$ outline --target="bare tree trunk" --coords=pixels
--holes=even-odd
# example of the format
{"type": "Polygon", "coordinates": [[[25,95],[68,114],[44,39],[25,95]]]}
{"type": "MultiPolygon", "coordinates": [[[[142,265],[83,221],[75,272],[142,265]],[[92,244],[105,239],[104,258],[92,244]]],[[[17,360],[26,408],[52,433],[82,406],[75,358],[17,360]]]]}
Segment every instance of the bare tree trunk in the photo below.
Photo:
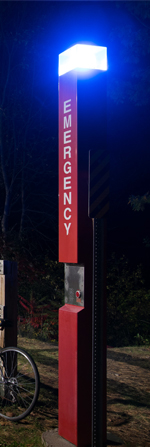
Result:
{"type": "Polygon", "coordinates": [[[9,189],[10,190],[6,191],[5,201],[3,214],[1,222],[2,236],[3,234],[4,239],[6,239],[7,234],[9,226],[9,217],[10,213],[11,197],[11,190],[9,189]]]}
{"type": "Polygon", "coordinates": [[[3,121],[2,112],[1,110],[0,117],[0,152],[1,170],[4,184],[5,192],[5,199],[3,213],[1,220],[1,228],[4,239],[6,239],[7,234],[9,227],[9,219],[11,206],[12,192],[14,180],[16,164],[16,148],[15,131],[15,127],[14,130],[14,152],[12,162],[13,164],[10,178],[8,177],[7,168],[7,164],[5,158],[5,148],[3,143],[2,132],[2,127],[3,121]]]}
{"type": "MultiPolygon", "coordinates": [[[[24,171],[24,164],[23,166],[22,174],[21,191],[21,215],[20,224],[19,235],[19,239],[23,238],[22,237],[25,225],[26,210],[25,201],[25,183],[24,174],[25,176],[24,171]]],[[[24,163],[24,161],[22,162],[24,163]]]]}
{"type": "MultiPolygon", "coordinates": [[[[11,193],[11,189],[9,186],[9,184],[7,175],[5,162],[4,157],[4,151],[2,133],[2,129],[4,112],[3,107],[4,109],[5,97],[7,88],[10,75],[10,55],[8,47],[5,40],[5,44],[4,46],[6,51],[8,55],[8,60],[7,71],[5,80],[5,84],[4,84],[1,98],[0,111],[0,153],[1,167],[2,175],[4,183],[5,191],[5,201],[3,215],[1,221],[1,227],[2,233],[5,240],[8,229],[8,218],[10,210],[11,193]]],[[[2,59],[2,63],[3,65],[3,61],[2,59]]],[[[2,30],[2,25],[1,28],[2,30]]]]}
{"type": "Polygon", "coordinates": [[[2,109],[0,112],[0,151],[1,165],[1,169],[4,183],[5,189],[5,202],[4,206],[3,215],[1,219],[1,228],[4,239],[6,238],[6,234],[8,230],[8,221],[9,211],[10,205],[11,191],[9,188],[7,176],[5,166],[3,150],[2,133],[2,109]]]}

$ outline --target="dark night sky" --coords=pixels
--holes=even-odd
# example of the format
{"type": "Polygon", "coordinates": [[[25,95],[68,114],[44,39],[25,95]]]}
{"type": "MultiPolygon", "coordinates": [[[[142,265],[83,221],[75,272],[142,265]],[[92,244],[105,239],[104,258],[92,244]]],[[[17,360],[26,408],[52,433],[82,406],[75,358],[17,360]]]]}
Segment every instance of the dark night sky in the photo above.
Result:
{"type": "MultiPolygon", "coordinates": [[[[5,16],[6,26],[14,27],[18,14],[22,14],[22,9],[26,4],[23,21],[23,27],[33,30],[33,39],[36,49],[35,59],[36,79],[36,97],[38,103],[43,103],[43,98],[48,94],[49,102],[45,106],[45,112],[49,122],[47,133],[57,135],[58,127],[58,54],[77,43],[91,43],[108,47],[108,86],[111,78],[128,81],[131,75],[130,70],[132,63],[123,63],[121,59],[121,47],[119,33],[116,32],[115,38],[111,40],[111,33],[114,28],[127,25],[132,26],[134,31],[139,27],[138,21],[122,7],[116,8],[115,2],[73,2],[35,2],[19,2],[13,2],[13,9],[9,18],[9,9],[5,16]]],[[[128,205],[128,199],[131,194],[143,194],[150,190],[150,180],[149,176],[150,162],[150,127],[149,112],[150,100],[146,105],[136,106],[125,98],[122,104],[116,104],[108,94],[107,103],[107,129],[108,149],[110,153],[110,212],[108,220],[108,252],[117,251],[121,254],[125,253],[135,259],[139,262],[144,257],[149,258],[148,250],[144,249],[142,242],[143,237],[150,234],[150,212],[148,206],[145,212],[134,213],[128,205]]],[[[148,59],[145,63],[145,70],[149,63],[148,59]]]]}

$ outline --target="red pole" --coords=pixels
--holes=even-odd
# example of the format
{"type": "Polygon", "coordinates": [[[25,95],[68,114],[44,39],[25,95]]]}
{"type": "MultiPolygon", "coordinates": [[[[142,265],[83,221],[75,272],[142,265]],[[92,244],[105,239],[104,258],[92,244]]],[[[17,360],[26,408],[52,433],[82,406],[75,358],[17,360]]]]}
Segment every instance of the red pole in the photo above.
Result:
{"type": "MultiPolygon", "coordinates": [[[[87,85],[88,80],[84,83],[77,80],[76,70],[72,70],[59,77],[59,261],[66,263],[67,269],[73,267],[74,271],[73,277],[65,277],[65,304],[59,311],[59,415],[58,419],[59,423],[58,434],[78,447],[91,446],[92,434],[92,301],[93,279],[93,233],[92,220],[88,215],[88,154],[96,132],[92,130],[97,128],[97,135],[96,146],[105,141],[105,113],[104,106],[106,98],[104,85],[99,88],[98,76],[87,85]],[[78,272],[84,268],[84,281],[78,272]],[[82,102],[82,94],[84,99],[82,102]]],[[[97,75],[99,70],[95,70],[97,75]]]]}

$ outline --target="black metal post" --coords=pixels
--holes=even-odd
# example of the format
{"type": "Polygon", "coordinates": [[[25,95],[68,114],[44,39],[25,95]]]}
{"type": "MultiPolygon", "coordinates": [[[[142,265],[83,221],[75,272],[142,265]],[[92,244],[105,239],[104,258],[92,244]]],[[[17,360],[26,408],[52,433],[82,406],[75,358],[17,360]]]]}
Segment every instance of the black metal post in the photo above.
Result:
{"type": "Polygon", "coordinates": [[[93,220],[93,294],[92,317],[92,447],[105,447],[107,442],[106,427],[106,308],[107,310],[106,301],[106,218],[99,219],[95,218],[93,220]]]}

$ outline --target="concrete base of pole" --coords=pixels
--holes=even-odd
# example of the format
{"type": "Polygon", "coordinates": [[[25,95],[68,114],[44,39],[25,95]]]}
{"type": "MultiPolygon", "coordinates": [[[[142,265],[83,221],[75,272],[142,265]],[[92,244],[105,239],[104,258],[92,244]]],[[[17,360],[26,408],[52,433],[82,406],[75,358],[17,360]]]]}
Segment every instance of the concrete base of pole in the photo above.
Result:
{"type": "MultiPolygon", "coordinates": [[[[58,435],[58,429],[52,429],[47,431],[42,434],[42,443],[44,446],[45,447],[75,447],[74,444],[71,443],[65,439],[58,435]]],[[[113,446],[118,445],[122,446],[124,445],[122,440],[117,436],[113,433],[108,433],[107,431],[107,446],[113,446]]]]}
{"type": "Polygon", "coordinates": [[[42,443],[44,446],[45,447],[74,447],[74,444],[71,443],[65,439],[58,435],[58,429],[51,429],[53,430],[49,430],[42,434],[42,443]]]}

